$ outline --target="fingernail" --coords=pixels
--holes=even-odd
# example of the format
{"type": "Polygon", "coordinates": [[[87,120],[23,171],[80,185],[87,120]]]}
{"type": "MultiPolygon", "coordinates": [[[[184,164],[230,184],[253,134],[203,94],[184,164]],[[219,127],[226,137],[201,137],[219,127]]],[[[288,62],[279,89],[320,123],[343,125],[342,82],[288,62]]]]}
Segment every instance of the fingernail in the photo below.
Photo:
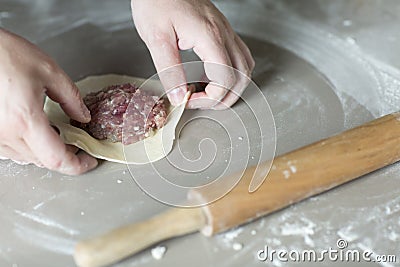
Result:
{"type": "Polygon", "coordinates": [[[95,168],[98,164],[98,163],[97,159],[89,155],[85,152],[83,151],[79,151],[77,154],[77,156],[81,159],[82,165],[86,172],[87,171],[88,171],[95,168]]]}
{"type": "Polygon", "coordinates": [[[94,158],[90,159],[92,160],[89,160],[88,164],[88,168],[89,170],[93,169],[98,166],[98,160],[94,158]]]}
{"type": "Polygon", "coordinates": [[[176,106],[180,105],[183,101],[186,94],[187,90],[181,87],[177,88],[168,93],[168,96],[170,101],[172,105],[176,106]]]}
{"type": "Polygon", "coordinates": [[[84,161],[87,168],[87,170],[91,170],[98,166],[98,162],[99,163],[97,159],[87,154],[86,153],[86,152],[81,151],[77,153],[81,155],[86,159],[84,161]]]}
{"type": "Polygon", "coordinates": [[[190,100],[187,105],[187,108],[190,109],[200,109],[204,108],[202,106],[195,103],[191,103],[190,100]]]}
{"type": "Polygon", "coordinates": [[[86,106],[82,101],[81,104],[81,109],[85,119],[90,120],[91,118],[91,116],[90,112],[86,106]]]}
{"type": "Polygon", "coordinates": [[[201,110],[205,109],[209,109],[211,107],[209,107],[205,104],[200,101],[189,101],[187,105],[187,108],[190,109],[201,109],[201,110]]]}
{"type": "Polygon", "coordinates": [[[61,173],[63,173],[69,175],[79,175],[89,171],[93,169],[98,165],[98,161],[94,158],[82,151],[76,153],[80,160],[80,167],[76,166],[69,165],[68,166],[66,162],[63,162],[62,166],[57,170],[61,173]]]}
{"type": "Polygon", "coordinates": [[[192,109],[211,109],[216,105],[215,101],[207,97],[199,97],[201,98],[189,99],[187,106],[187,108],[192,109]]]}

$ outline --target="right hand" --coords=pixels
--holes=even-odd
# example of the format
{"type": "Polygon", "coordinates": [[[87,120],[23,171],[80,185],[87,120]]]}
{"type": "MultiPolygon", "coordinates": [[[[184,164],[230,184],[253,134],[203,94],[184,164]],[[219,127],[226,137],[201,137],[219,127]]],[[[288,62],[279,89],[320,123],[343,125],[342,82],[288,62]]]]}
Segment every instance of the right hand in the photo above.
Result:
{"type": "Polygon", "coordinates": [[[78,175],[96,167],[98,161],[82,151],[75,155],[77,148],[65,145],[58,134],[51,126],[43,109],[45,95],[59,103],[62,108],[72,119],[82,122],[90,122],[90,114],[83,102],[78,89],[70,79],[53,60],[28,41],[18,36],[0,28],[0,129],[0,157],[5,157],[15,161],[34,164],[69,175],[78,175]]]}
{"type": "Polygon", "coordinates": [[[210,81],[203,92],[196,92],[191,95],[187,107],[197,109],[227,109],[237,101],[250,82],[250,77],[255,65],[254,60],[248,47],[234,31],[225,17],[214,5],[210,0],[131,0],[132,12],[137,31],[149,49],[162,84],[168,92],[168,96],[172,104],[176,105],[181,103],[187,91],[185,73],[182,67],[179,50],[192,49],[201,59],[204,63],[204,71],[210,81]],[[171,91],[169,91],[178,85],[182,85],[171,91]]]}

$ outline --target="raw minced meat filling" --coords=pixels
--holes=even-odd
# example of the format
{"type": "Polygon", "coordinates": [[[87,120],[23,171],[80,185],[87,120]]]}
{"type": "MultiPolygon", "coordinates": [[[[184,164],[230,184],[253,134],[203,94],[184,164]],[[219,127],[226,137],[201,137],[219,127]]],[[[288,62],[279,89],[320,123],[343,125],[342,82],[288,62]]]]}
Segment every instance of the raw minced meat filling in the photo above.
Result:
{"type": "Polygon", "coordinates": [[[167,118],[167,110],[166,105],[163,99],[146,92],[139,89],[133,84],[112,85],[99,91],[88,94],[83,99],[91,114],[91,121],[88,123],[82,123],[72,120],[71,124],[84,130],[97,139],[102,140],[108,140],[112,142],[122,142],[125,146],[144,139],[150,135],[153,131],[163,127],[167,118]]]}

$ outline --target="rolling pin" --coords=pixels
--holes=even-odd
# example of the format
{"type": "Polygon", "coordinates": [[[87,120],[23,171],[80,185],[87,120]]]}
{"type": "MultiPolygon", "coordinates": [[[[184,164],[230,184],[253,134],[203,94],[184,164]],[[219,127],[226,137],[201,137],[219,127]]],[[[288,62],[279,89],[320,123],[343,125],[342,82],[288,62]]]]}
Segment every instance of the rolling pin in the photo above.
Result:
{"type": "MultiPolygon", "coordinates": [[[[329,138],[304,147],[278,157],[274,159],[272,167],[264,183],[254,193],[249,193],[248,186],[256,167],[251,167],[245,170],[243,177],[236,187],[224,197],[204,207],[188,209],[174,208],[141,223],[125,226],[98,237],[79,242],[75,248],[74,258],[79,267],[96,267],[105,266],[125,258],[163,240],[200,231],[208,237],[249,222],[317,194],[321,193],[378,169],[400,160],[400,113],[394,113],[329,138]],[[289,169],[289,165],[295,166],[295,172],[293,167],[289,169]]],[[[207,200],[209,196],[209,192],[194,190],[189,193],[189,197],[207,200]]],[[[267,166],[270,166],[270,162],[264,162],[267,166]]]]}

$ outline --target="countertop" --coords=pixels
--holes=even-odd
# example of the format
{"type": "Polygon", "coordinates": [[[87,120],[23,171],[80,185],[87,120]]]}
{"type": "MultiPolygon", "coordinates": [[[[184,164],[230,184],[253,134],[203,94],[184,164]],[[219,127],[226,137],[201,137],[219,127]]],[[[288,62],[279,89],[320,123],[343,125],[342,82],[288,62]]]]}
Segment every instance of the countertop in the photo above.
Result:
{"type": "MultiPolygon", "coordinates": [[[[298,1],[252,0],[214,1],[249,46],[256,60],[254,81],[268,101],[276,126],[276,154],[278,155],[337,133],[399,109],[400,99],[400,36],[398,29],[400,21],[400,2],[393,0],[373,0],[333,1],[311,0],[298,1]]],[[[295,266],[293,262],[284,263],[278,260],[262,262],[257,259],[257,252],[265,248],[290,251],[337,249],[337,240],[344,239],[349,249],[372,252],[378,255],[396,255],[397,263],[371,263],[367,266],[400,266],[400,165],[394,164],[383,169],[228,232],[208,238],[198,233],[159,243],[168,250],[160,261],[153,258],[149,249],[114,266],[295,266]]],[[[125,224],[144,220],[168,208],[142,191],[135,182],[131,174],[150,179],[157,176],[157,170],[167,175],[173,172],[164,160],[152,166],[128,166],[103,161],[96,170],[77,177],[69,177],[32,166],[22,166],[3,160],[0,165],[0,265],[16,267],[74,266],[72,255],[73,247],[78,240],[97,235],[125,224]]],[[[0,26],[23,36],[36,44],[53,57],[74,81],[93,74],[118,73],[148,78],[155,73],[149,53],[135,31],[131,18],[129,1],[115,0],[64,1],[58,0],[0,0],[0,26]]],[[[237,136],[228,142],[222,127],[202,118],[216,113],[208,111],[185,111],[184,119],[198,118],[181,132],[179,140],[183,153],[189,158],[198,158],[202,148],[198,142],[209,137],[217,144],[216,155],[222,159],[235,152],[243,156],[232,163],[250,165],[263,160],[261,142],[268,143],[275,137],[251,130],[257,122],[252,119],[252,110],[260,109],[258,99],[247,90],[243,99],[232,109],[245,123],[246,136],[237,136]]],[[[221,174],[226,165],[224,160],[219,160],[195,177],[197,182],[207,181],[221,174]]],[[[182,174],[175,177],[176,182],[187,185],[194,182],[182,174]]],[[[317,266],[345,265],[340,261],[326,260],[317,266]]],[[[184,52],[183,57],[187,62],[195,58],[191,52],[184,52]]],[[[225,124],[236,129],[236,121],[227,119],[225,124]]],[[[296,265],[309,266],[307,261],[296,265]]],[[[364,263],[348,263],[357,266],[364,263]]]]}

